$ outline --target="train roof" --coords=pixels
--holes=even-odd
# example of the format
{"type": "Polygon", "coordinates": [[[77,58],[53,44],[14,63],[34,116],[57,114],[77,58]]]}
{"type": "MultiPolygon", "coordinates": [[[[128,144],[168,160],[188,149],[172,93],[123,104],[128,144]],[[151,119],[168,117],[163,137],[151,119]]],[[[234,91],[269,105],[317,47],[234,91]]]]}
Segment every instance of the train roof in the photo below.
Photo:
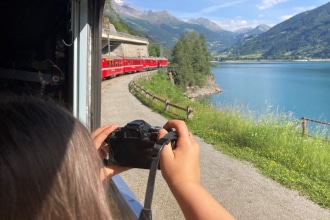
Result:
{"type": "Polygon", "coordinates": [[[102,58],[115,59],[123,59],[123,57],[114,55],[102,55],[102,58]]]}
{"type": "Polygon", "coordinates": [[[136,57],[123,56],[109,55],[102,55],[102,58],[122,59],[146,59],[161,60],[167,60],[167,58],[163,57],[144,57],[146,56],[136,57]]]}

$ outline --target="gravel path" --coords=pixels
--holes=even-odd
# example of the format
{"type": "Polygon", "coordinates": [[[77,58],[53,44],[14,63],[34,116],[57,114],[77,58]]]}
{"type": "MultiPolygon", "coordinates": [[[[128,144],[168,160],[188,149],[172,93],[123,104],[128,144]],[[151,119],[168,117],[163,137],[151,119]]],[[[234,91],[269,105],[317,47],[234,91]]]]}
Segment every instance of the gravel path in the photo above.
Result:
{"type": "MultiPolygon", "coordinates": [[[[300,196],[298,192],[290,190],[267,178],[256,171],[252,166],[245,162],[238,161],[214,150],[211,145],[207,144],[201,139],[195,136],[195,137],[201,148],[201,181],[203,186],[228,210],[239,220],[330,220],[330,210],[326,210],[321,208],[317,205],[305,198],[300,196]]],[[[128,84],[137,75],[126,75],[102,82],[102,125],[107,124],[116,123],[120,126],[124,126],[129,122],[136,119],[142,119],[152,125],[164,125],[167,119],[151,110],[140,103],[128,90],[128,84]]],[[[157,174],[156,184],[152,208],[154,219],[171,220],[184,218],[176,202],[168,188],[160,173],[157,174]]],[[[148,170],[137,169],[133,169],[120,175],[143,205],[145,194],[146,186],[148,175],[148,170]]]]}

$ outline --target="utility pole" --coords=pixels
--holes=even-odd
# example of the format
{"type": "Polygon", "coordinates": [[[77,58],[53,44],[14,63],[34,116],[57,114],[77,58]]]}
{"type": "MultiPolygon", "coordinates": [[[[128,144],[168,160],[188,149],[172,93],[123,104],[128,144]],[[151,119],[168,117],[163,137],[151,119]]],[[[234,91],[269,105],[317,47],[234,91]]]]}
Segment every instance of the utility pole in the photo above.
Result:
{"type": "Polygon", "coordinates": [[[161,44],[159,44],[160,46],[160,57],[163,57],[163,48],[161,44]]]}
{"type": "Polygon", "coordinates": [[[110,39],[110,30],[108,30],[108,51],[109,57],[111,52],[110,39]]]}

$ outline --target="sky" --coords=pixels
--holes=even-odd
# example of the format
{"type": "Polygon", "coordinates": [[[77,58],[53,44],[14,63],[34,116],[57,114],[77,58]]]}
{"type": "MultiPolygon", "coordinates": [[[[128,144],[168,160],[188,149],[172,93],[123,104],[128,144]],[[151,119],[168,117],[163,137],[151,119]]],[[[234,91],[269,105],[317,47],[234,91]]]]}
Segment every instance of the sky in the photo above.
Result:
{"type": "Polygon", "coordinates": [[[166,10],[172,15],[180,19],[185,21],[192,18],[196,19],[200,17],[206,18],[218,24],[222,28],[226,30],[233,31],[243,28],[250,27],[255,27],[261,24],[265,24],[271,27],[282,22],[287,19],[297,14],[326,4],[330,0],[198,0],[122,0],[125,2],[137,8],[142,11],[148,10],[157,11],[161,11],[166,10]]]}

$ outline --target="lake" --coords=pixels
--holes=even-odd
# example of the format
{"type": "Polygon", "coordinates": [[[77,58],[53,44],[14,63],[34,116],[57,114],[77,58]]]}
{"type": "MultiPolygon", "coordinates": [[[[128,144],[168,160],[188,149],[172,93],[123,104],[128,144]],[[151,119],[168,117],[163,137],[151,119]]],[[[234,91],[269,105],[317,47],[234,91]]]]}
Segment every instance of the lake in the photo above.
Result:
{"type": "Polygon", "coordinates": [[[235,62],[218,62],[212,70],[216,81],[224,92],[209,96],[210,103],[219,108],[225,105],[242,105],[247,109],[260,113],[272,111],[291,114],[297,118],[305,117],[317,120],[326,121],[330,121],[330,62],[235,62]]]}

